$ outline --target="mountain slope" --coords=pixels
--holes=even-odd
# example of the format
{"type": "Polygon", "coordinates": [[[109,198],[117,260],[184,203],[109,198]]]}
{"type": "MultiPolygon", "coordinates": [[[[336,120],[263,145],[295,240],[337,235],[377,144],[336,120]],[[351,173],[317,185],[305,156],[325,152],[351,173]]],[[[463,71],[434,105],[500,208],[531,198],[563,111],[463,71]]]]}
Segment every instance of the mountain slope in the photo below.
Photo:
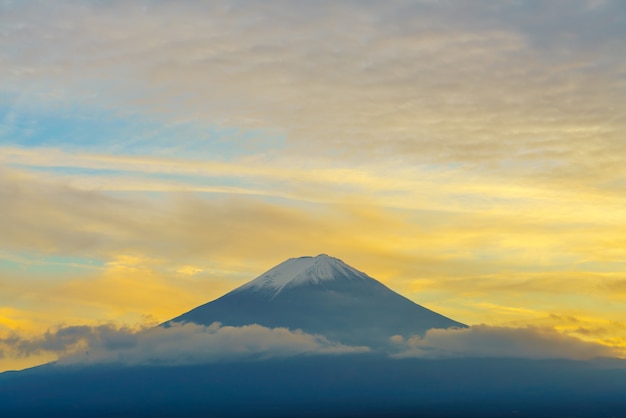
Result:
{"type": "Polygon", "coordinates": [[[556,360],[485,359],[390,359],[382,355],[360,354],[344,356],[303,356],[262,361],[224,362],[203,365],[126,367],[113,365],[80,367],[46,366],[15,373],[0,373],[0,416],[14,418],[55,417],[204,417],[417,417],[533,417],[623,417],[626,410],[626,366],[622,360],[612,370],[599,363],[556,360]]]}
{"type": "Polygon", "coordinates": [[[421,334],[432,328],[466,327],[465,325],[425,308],[394,292],[376,280],[335,258],[323,254],[316,257],[305,257],[290,259],[271,269],[257,278],[213,301],[198,307],[168,322],[190,322],[208,325],[217,321],[225,325],[240,326],[255,323],[269,327],[285,327],[323,335],[330,339],[347,344],[378,346],[387,344],[391,336],[399,334],[405,336],[421,334]]]}

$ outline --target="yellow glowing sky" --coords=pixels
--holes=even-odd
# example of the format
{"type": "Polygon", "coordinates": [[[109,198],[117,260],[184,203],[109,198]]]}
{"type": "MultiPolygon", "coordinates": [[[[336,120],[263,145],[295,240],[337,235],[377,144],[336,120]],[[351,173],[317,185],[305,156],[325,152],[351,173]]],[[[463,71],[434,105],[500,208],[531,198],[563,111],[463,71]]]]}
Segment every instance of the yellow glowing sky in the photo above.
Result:
{"type": "Polygon", "coordinates": [[[549,327],[573,336],[626,350],[626,163],[626,7],[621,1],[477,2],[430,1],[364,2],[310,2],[117,2],[94,4],[69,2],[18,2],[0,5],[0,346],[0,370],[25,367],[55,358],[50,352],[24,357],[10,343],[12,336],[33,336],[66,324],[118,323],[138,326],[161,322],[224,293],[290,257],[328,253],[371,275],[416,302],[467,324],[549,327]]]}

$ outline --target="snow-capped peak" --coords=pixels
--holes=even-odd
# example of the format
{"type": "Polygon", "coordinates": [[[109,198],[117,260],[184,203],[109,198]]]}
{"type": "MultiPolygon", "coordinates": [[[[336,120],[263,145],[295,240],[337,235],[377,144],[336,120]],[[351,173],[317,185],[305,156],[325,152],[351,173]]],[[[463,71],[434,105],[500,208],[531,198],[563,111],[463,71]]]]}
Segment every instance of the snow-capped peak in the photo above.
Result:
{"type": "Polygon", "coordinates": [[[371,278],[365,274],[349,266],[339,259],[323,254],[314,257],[308,256],[296,258],[291,258],[278,265],[237,289],[237,291],[252,290],[250,291],[262,290],[276,294],[286,286],[294,286],[309,283],[318,283],[348,277],[352,279],[359,278],[364,280],[371,278]]]}

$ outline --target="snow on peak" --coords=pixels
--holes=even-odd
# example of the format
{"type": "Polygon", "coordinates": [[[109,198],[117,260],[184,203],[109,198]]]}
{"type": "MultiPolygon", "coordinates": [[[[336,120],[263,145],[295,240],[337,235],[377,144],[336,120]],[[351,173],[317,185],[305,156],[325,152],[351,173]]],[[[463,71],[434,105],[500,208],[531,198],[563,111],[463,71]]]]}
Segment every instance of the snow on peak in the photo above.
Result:
{"type": "Polygon", "coordinates": [[[255,279],[237,289],[239,291],[249,290],[256,291],[261,290],[273,293],[275,295],[287,285],[293,286],[309,283],[319,283],[323,281],[335,280],[347,276],[351,278],[358,277],[364,279],[369,279],[369,276],[349,266],[339,259],[323,254],[314,257],[308,256],[296,258],[291,258],[285,261],[264,273],[255,279]]]}

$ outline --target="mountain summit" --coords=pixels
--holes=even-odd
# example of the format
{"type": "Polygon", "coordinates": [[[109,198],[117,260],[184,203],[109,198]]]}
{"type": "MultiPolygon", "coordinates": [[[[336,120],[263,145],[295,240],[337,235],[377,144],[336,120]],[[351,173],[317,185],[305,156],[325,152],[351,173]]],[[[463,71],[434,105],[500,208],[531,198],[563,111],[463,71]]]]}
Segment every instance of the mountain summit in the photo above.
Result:
{"type": "Polygon", "coordinates": [[[308,256],[288,259],[255,279],[235,290],[235,292],[259,292],[276,297],[282,290],[304,285],[313,284],[322,285],[326,282],[337,281],[355,281],[372,280],[369,276],[349,266],[340,260],[325,254],[321,254],[315,257],[308,256]]]}
{"type": "Polygon", "coordinates": [[[398,294],[376,280],[336,258],[323,254],[314,257],[304,257],[288,259],[249,282],[213,301],[198,307],[165,323],[180,322],[190,322],[208,325],[217,321],[225,325],[238,326],[257,324],[269,327],[285,327],[293,330],[300,329],[304,332],[323,335],[329,339],[347,344],[367,345],[375,347],[388,344],[391,336],[398,335],[406,336],[422,335],[430,328],[467,327],[462,324],[421,306],[398,294]]]}

